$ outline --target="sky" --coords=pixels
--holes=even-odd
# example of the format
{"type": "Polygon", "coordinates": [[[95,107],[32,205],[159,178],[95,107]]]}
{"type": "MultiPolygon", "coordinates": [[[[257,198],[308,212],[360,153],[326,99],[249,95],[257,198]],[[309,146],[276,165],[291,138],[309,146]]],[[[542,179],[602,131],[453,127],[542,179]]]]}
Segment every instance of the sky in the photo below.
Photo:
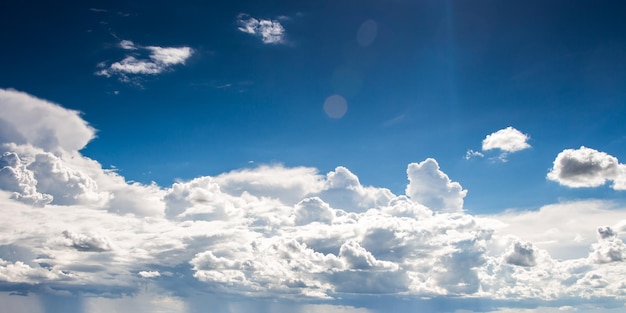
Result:
{"type": "Polygon", "coordinates": [[[0,4],[0,134],[0,312],[368,312],[622,312],[626,304],[626,50],[626,5],[619,1],[488,1],[416,0],[212,2],[200,1],[84,1],[62,4],[8,0],[0,4]]]}

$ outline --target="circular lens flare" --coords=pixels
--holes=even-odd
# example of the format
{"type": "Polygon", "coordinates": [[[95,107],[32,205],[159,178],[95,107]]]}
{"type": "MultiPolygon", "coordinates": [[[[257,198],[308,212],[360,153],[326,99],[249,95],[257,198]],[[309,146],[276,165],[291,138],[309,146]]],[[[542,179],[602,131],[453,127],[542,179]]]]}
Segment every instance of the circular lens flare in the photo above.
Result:
{"type": "Polygon", "coordinates": [[[335,94],[330,96],[325,100],[324,105],[324,110],[327,115],[331,118],[338,119],[342,117],[346,114],[347,110],[347,102],[344,97],[335,94]]]}

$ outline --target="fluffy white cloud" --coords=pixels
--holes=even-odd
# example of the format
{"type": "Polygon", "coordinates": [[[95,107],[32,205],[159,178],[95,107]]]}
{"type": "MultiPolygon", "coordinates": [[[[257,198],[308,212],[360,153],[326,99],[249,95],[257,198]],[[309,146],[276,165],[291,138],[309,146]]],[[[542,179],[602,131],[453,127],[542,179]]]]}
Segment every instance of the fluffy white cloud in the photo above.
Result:
{"type": "Polygon", "coordinates": [[[89,141],[95,137],[95,130],[86,123],[80,116],[79,112],[63,108],[51,102],[34,97],[28,94],[10,89],[0,89],[0,110],[2,114],[0,121],[0,144],[4,143],[29,144],[54,152],[63,149],[67,151],[82,149],[89,141]]]}
{"type": "Polygon", "coordinates": [[[278,20],[258,19],[252,17],[247,14],[242,13],[237,17],[238,29],[243,32],[257,36],[266,44],[280,44],[285,43],[285,29],[278,20]]]}
{"type": "Polygon", "coordinates": [[[590,258],[597,263],[621,262],[626,260],[626,244],[620,239],[615,231],[610,227],[600,227],[598,230],[598,243],[592,245],[592,251],[590,254],[590,258]]]}
{"type": "Polygon", "coordinates": [[[547,179],[555,181],[562,185],[575,188],[582,187],[597,187],[603,185],[608,181],[613,181],[612,188],[616,190],[626,190],[626,165],[620,164],[617,158],[606,153],[582,146],[578,149],[566,149],[559,153],[554,161],[553,167],[547,175],[547,179]]]}
{"type": "Polygon", "coordinates": [[[411,199],[420,203],[434,210],[449,212],[462,211],[463,207],[463,199],[467,193],[458,182],[452,182],[446,174],[440,170],[439,166],[436,160],[430,158],[420,163],[412,163],[408,165],[407,174],[410,182],[406,189],[406,193],[411,199]]]}
{"type": "Polygon", "coordinates": [[[129,75],[154,75],[159,74],[169,69],[175,65],[183,64],[193,55],[193,49],[185,46],[181,47],[139,46],[128,40],[122,40],[119,44],[120,48],[133,53],[125,56],[122,60],[113,63],[107,66],[105,63],[100,64],[101,70],[97,71],[96,75],[109,77],[116,76],[122,81],[128,82],[132,81],[129,75]],[[150,52],[147,57],[140,53],[145,51],[150,52]]]}
{"type": "MultiPolygon", "coordinates": [[[[81,145],[38,145],[20,136],[38,125],[16,124],[13,132],[5,136],[0,183],[0,289],[40,295],[58,294],[118,297],[148,290],[167,295],[209,294],[241,299],[296,299],[302,302],[323,300],[336,305],[348,297],[361,299],[375,294],[412,299],[494,299],[500,301],[559,304],[570,299],[588,299],[589,303],[622,303],[626,297],[626,248],[623,242],[626,208],[602,201],[566,203],[543,207],[539,211],[514,212],[478,217],[463,213],[463,199],[467,191],[445,174],[434,159],[408,165],[406,195],[395,195],[387,189],[361,185],[357,176],[342,166],[324,175],[309,167],[260,166],[176,183],[166,188],[155,185],[132,184],[77,152],[81,145]]],[[[201,307],[172,300],[171,310],[199,311],[201,307]]],[[[64,125],[50,123],[50,133],[59,134],[64,125]]],[[[248,311],[255,305],[240,305],[237,310],[248,311]]],[[[50,104],[37,102],[44,109],[50,104]]]]}
{"type": "MultiPolygon", "coordinates": [[[[490,159],[494,160],[498,160],[502,162],[507,162],[508,154],[530,148],[530,144],[528,144],[529,136],[510,126],[499,130],[486,136],[482,143],[482,150],[483,152],[496,149],[501,151],[499,155],[490,159]]],[[[485,157],[484,153],[470,149],[466,152],[465,159],[471,159],[477,157],[485,157]]]]}
{"type": "Polygon", "coordinates": [[[487,151],[485,150],[499,149],[506,152],[515,152],[529,148],[531,146],[526,142],[530,139],[529,136],[510,126],[500,130],[486,136],[482,143],[482,150],[487,151]]]}

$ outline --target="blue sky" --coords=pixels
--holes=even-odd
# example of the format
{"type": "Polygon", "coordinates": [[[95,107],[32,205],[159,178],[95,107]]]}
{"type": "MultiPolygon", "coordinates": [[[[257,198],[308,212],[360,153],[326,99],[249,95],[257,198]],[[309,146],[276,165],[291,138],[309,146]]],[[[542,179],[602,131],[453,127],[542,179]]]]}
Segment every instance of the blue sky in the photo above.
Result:
{"type": "Polygon", "coordinates": [[[99,312],[127,306],[170,312],[196,312],[209,303],[221,312],[236,312],[252,306],[279,313],[296,304],[300,311],[379,312],[390,304],[404,312],[421,305],[437,312],[532,310],[593,311],[623,309],[626,291],[619,277],[626,277],[626,164],[626,40],[623,4],[617,1],[393,1],[353,1],[205,3],[201,1],[153,2],[95,2],[67,4],[4,2],[0,5],[1,28],[0,77],[1,210],[12,217],[0,223],[0,268],[1,312],[17,312],[11,305],[47,312],[64,303],[77,312],[99,312]],[[296,266],[287,260],[306,260],[296,266]],[[382,306],[370,299],[376,294],[382,306]]]}

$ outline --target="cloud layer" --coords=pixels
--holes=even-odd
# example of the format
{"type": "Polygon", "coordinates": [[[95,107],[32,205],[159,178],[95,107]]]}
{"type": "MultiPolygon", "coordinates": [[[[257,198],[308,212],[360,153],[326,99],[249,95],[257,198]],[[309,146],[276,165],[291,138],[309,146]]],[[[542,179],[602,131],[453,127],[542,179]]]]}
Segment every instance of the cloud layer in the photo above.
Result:
{"type": "MultiPolygon", "coordinates": [[[[414,299],[431,298],[501,301],[557,304],[572,298],[613,304],[626,300],[626,249],[623,243],[626,221],[614,218],[626,208],[607,208],[604,202],[594,212],[570,210],[577,216],[597,224],[575,223],[582,239],[576,241],[570,229],[565,236],[573,237],[569,242],[546,244],[567,230],[541,232],[528,225],[559,213],[560,206],[545,208],[539,211],[478,217],[463,212],[463,200],[467,191],[445,174],[434,159],[407,165],[408,184],[404,195],[396,195],[386,188],[363,186],[356,175],[341,165],[324,175],[314,168],[267,165],[179,182],[167,187],[131,183],[78,152],[93,135],[93,131],[75,112],[16,91],[2,90],[0,94],[17,105],[10,107],[16,117],[51,111],[64,118],[50,119],[46,125],[54,136],[46,141],[36,135],[39,123],[11,124],[13,132],[3,138],[0,177],[0,289],[42,295],[57,294],[117,297],[149,290],[175,297],[171,305],[181,312],[179,302],[198,294],[234,296],[241,299],[269,298],[319,303],[344,304],[343,299],[377,296],[414,299]],[[80,126],[84,140],[71,139],[64,132],[66,120],[80,126]],[[584,251],[581,255],[558,258],[559,246],[568,244],[584,251]]],[[[356,309],[328,306],[338,312],[356,309]]]]}

